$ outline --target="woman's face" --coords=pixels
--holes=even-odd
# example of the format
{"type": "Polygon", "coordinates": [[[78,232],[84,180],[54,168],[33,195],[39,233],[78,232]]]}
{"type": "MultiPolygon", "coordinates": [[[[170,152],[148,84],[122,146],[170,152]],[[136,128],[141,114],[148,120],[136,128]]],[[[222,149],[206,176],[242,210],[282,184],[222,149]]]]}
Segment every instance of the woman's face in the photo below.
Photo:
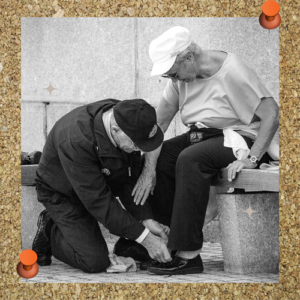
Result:
{"type": "MultiPolygon", "coordinates": [[[[194,67],[193,61],[187,58],[183,61],[179,62],[175,62],[171,69],[165,74],[168,77],[172,79],[172,81],[176,82],[177,80],[182,81],[187,83],[192,81],[196,79],[196,71],[194,67]]],[[[166,76],[162,76],[165,77],[167,77],[166,76]]]]}

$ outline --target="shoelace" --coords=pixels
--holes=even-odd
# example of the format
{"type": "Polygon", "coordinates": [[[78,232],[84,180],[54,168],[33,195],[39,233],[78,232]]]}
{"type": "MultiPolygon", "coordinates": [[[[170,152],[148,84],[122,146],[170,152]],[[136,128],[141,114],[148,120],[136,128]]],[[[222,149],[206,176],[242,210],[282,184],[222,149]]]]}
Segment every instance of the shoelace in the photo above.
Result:
{"type": "Polygon", "coordinates": [[[174,266],[174,264],[177,265],[179,265],[180,258],[177,256],[175,256],[172,260],[172,261],[164,263],[161,263],[161,266],[168,267],[174,266]]]}
{"type": "Polygon", "coordinates": [[[149,264],[149,265],[153,266],[157,266],[161,264],[161,263],[153,259],[152,258],[149,264]]]}

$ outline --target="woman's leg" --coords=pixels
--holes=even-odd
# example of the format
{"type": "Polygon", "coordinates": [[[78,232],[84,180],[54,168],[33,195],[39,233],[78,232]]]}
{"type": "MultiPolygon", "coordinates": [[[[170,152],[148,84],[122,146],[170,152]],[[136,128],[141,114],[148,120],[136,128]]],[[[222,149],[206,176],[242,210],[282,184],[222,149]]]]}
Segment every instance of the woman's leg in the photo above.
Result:
{"type": "Polygon", "coordinates": [[[203,236],[202,232],[209,196],[211,178],[216,174],[219,169],[227,166],[236,159],[231,148],[227,148],[223,146],[224,142],[224,136],[213,138],[200,142],[185,149],[179,155],[176,166],[176,187],[168,247],[173,250],[192,251],[198,250],[202,247],[203,241],[203,236]]]}
{"type": "Polygon", "coordinates": [[[188,137],[186,133],[168,140],[164,141],[160,155],[157,162],[156,173],[156,185],[154,191],[154,195],[150,195],[147,200],[150,204],[154,215],[156,220],[170,227],[175,191],[175,182],[176,174],[175,170],[177,159],[181,152],[190,145],[188,141],[188,137]]]}

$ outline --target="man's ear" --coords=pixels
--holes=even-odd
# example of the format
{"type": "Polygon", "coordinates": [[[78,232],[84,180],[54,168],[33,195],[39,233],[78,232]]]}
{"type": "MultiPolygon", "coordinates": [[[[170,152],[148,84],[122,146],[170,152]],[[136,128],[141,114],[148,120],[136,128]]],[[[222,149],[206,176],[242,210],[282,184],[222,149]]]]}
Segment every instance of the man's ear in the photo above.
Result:
{"type": "Polygon", "coordinates": [[[194,56],[192,52],[190,50],[186,55],[186,60],[190,62],[193,62],[194,60],[194,56]]]}
{"type": "Polygon", "coordinates": [[[111,128],[111,130],[115,133],[119,132],[121,129],[116,125],[112,125],[111,128]]]}

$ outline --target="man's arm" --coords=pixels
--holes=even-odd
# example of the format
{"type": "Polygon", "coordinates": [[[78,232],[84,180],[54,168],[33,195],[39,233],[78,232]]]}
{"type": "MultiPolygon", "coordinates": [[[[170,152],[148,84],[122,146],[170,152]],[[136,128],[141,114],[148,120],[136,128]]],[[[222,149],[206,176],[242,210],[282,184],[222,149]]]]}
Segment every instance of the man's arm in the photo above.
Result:
{"type": "Polygon", "coordinates": [[[119,202],[111,192],[107,185],[99,166],[99,164],[91,148],[94,145],[82,145],[77,141],[67,141],[58,147],[58,154],[64,170],[76,193],[83,204],[93,217],[101,223],[113,234],[133,240],[141,239],[143,244],[149,252],[150,257],[154,258],[160,262],[170,261],[171,258],[165,243],[161,238],[154,235],[150,232],[127,211],[123,209],[119,202]]]}
{"type": "Polygon", "coordinates": [[[66,141],[58,147],[58,154],[65,173],[73,188],[79,198],[88,211],[92,214],[94,218],[105,226],[112,233],[116,235],[125,237],[132,240],[136,240],[146,228],[134,218],[130,213],[123,209],[118,201],[108,187],[100,167],[95,153],[93,153],[93,145],[82,144],[78,141],[66,141]]]}
{"type": "MultiPolygon", "coordinates": [[[[270,97],[271,98],[262,98],[261,102],[254,113],[259,117],[261,121],[261,125],[258,134],[254,143],[250,151],[250,155],[256,156],[259,161],[268,148],[278,128],[279,122],[279,108],[277,104],[274,99],[270,97]]],[[[240,161],[235,161],[227,167],[228,171],[228,180],[231,181],[236,178],[236,172],[240,172],[244,168],[255,168],[257,165],[250,162],[248,158],[240,161]]]]}
{"type": "Polygon", "coordinates": [[[172,260],[169,252],[162,238],[160,238],[149,232],[145,239],[140,243],[147,249],[149,254],[151,258],[156,260],[160,262],[164,262],[164,263],[172,260]]]}
{"type": "MultiPolygon", "coordinates": [[[[156,167],[157,161],[161,151],[162,145],[160,147],[153,151],[145,154],[145,161],[143,170],[131,194],[134,195],[134,201],[137,206],[139,204],[143,205],[148,197],[150,192],[153,193],[156,181],[156,167]]],[[[169,103],[162,97],[157,110],[157,116],[158,124],[164,132],[166,132],[171,122],[178,110],[178,108],[173,106],[169,103]]]]}

